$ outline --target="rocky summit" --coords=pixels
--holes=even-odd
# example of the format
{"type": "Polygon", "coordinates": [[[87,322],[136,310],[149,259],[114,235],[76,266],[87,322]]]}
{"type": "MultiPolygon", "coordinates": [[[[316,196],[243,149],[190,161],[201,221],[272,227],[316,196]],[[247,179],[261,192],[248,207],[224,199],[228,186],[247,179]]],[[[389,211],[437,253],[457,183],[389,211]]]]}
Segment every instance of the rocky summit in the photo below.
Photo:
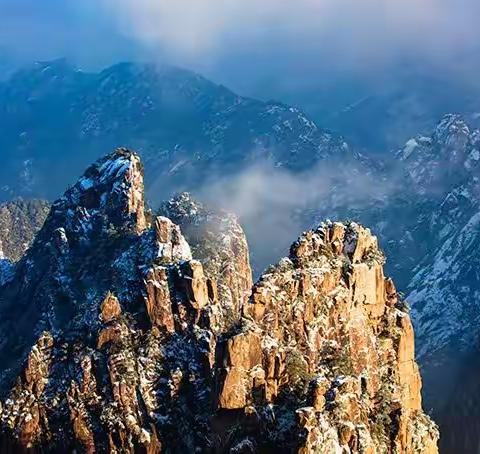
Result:
{"type": "Polygon", "coordinates": [[[53,204],[44,225],[31,246],[0,289],[0,339],[1,389],[0,444],[2,452],[48,452],[175,453],[196,452],[219,453],[291,452],[304,453],[437,453],[438,428],[422,410],[420,376],[414,357],[414,335],[408,312],[392,281],[383,272],[384,257],[372,232],[354,223],[325,223],[301,236],[291,247],[290,255],[268,269],[253,286],[246,238],[235,216],[210,209],[182,194],[167,202],[157,214],[145,207],[142,164],[136,154],[121,148],[89,167],[82,178],[53,204]]]}

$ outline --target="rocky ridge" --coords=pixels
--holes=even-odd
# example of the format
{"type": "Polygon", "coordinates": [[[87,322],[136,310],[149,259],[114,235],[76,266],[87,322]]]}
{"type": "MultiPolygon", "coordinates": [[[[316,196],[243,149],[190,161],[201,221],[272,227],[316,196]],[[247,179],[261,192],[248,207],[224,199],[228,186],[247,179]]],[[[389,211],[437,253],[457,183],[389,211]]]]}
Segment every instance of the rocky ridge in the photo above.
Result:
{"type": "Polygon", "coordinates": [[[356,224],[328,223],[302,235],[292,247],[290,256],[268,270],[252,288],[246,241],[235,218],[211,211],[181,194],[165,206],[160,217],[146,209],[143,194],[143,170],[138,156],[122,148],[91,166],[80,180],[54,204],[42,230],[6,285],[0,288],[2,384],[3,395],[0,443],[3,452],[35,452],[76,450],[82,452],[268,452],[279,449],[297,452],[436,452],[437,428],[421,410],[420,378],[414,358],[413,329],[392,281],[383,277],[383,258],[374,235],[356,224]],[[172,220],[180,223],[192,245],[191,249],[180,228],[172,220]]]}

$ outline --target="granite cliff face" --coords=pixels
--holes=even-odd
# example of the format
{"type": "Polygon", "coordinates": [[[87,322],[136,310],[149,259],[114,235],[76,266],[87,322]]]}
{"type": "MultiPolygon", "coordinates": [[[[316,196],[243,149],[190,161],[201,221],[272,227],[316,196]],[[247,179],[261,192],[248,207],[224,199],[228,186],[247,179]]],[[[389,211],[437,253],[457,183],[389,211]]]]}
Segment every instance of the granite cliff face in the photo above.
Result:
{"type": "Polygon", "coordinates": [[[287,447],[304,452],[436,452],[436,428],[421,409],[421,381],[414,355],[413,331],[410,320],[391,280],[383,275],[383,256],[378,247],[376,238],[367,230],[355,224],[328,223],[301,236],[292,246],[290,256],[266,272],[254,286],[249,304],[244,309],[244,316],[239,331],[223,340],[221,383],[217,406],[222,409],[247,411],[261,420],[258,411],[259,405],[267,413],[263,438],[273,447],[287,447]]]}
{"type": "Polygon", "coordinates": [[[138,155],[121,148],[91,166],[77,183],[55,202],[41,231],[7,283],[0,288],[0,350],[2,403],[0,444],[3,452],[182,452],[300,452],[435,453],[438,434],[435,425],[422,410],[420,394],[421,380],[414,358],[413,329],[392,281],[383,275],[383,256],[372,233],[356,224],[326,223],[302,235],[292,246],[290,256],[267,270],[253,288],[246,239],[234,216],[210,210],[183,194],[166,203],[158,216],[145,208],[142,167],[138,155]]]}

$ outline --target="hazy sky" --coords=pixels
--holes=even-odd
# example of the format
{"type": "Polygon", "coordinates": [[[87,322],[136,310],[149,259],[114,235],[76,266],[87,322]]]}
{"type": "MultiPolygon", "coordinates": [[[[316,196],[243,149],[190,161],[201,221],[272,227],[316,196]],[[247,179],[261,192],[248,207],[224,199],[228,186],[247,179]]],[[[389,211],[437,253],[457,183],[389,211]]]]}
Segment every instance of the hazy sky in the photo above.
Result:
{"type": "Polygon", "coordinates": [[[480,3],[476,0],[174,0],[0,0],[0,58],[15,61],[28,61],[66,56],[86,67],[99,66],[123,59],[136,59],[164,61],[196,69],[219,80],[224,80],[240,87],[252,83],[269,85],[274,78],[277,84],[287,84],[294,78],[304,78],[303,83],[314,82],[319,72],[324,74],[345,71],[374,73],[406,59],[438,64],[449,69],[474,57],[480,37],[480,30],[477,26],[480,3]]]}

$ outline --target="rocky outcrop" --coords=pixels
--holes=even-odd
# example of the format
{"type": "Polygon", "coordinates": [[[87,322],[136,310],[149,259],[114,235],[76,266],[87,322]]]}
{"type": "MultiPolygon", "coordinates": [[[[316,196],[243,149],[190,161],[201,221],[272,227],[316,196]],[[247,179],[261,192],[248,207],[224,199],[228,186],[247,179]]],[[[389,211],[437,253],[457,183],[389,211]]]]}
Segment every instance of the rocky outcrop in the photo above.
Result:
{"type": "Polygon", "coordinates": [[[166,204],[161,216],[153,216],[144,204],[141,165],[137,155],[121,148],[95,164],[52,207],[51,213],[29,252],[19,264],[12,280],[0,289],[2,382],[3,400],[0,421],[0,444],[3,452],[187,452],[361,452],[436,453],[437,428],[421,410],[419,371],[414,359],[413,332],[409,318],[391,280],[383,275],[383,258],[374,235],[355,224],[323,224],[316,230],[305,233],[292,247],[290,256],[268,270],[252,288],[246,239],[235,217],[207,209],[184,194],[166,204]]]}
{"type": "Polygon", "coordinates": [[[421,381],[414,355],[414,341],[412,325],[392,282],[383,275],[383,257],[378,247],[376,238],[367,230],[357,225],[336,223],[324,225],[303,235],[292,247],[290,256],[263,275],[254,287],[250,303],[244,308],[244,319],[240,331],[224,340],[218,408],[228,410],[270,408],[271,418],[285,418],[290,413],[290,424],[277,424],[270,443],[304,452],[340,452],[344,449],[354,452],[436,452],[437,430],[421,409],[421,381]]]}
{"type": "Polygon", "coordinates": [[[181,193],[162,205],[160,211],[179,226],[192,248],[194,256],[204,264],[205,272],[207,276],[216,282],[217,297],[222,307],[222,314],[228,324],[232,325],[240,318],[242,308],[250,296],[252,285],[252,272],[250,264],[248,245],[243,231],[236,217],[232,214],[210,208],[192,199],[188,193],[181,193]]]}

